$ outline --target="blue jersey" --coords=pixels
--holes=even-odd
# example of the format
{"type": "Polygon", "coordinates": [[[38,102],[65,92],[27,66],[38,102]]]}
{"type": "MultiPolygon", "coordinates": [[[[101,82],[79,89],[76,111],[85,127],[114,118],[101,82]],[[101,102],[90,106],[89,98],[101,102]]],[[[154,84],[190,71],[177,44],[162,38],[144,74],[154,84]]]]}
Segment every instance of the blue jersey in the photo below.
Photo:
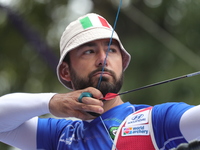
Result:
{"type": "MultiPolygon", "coordinates": [[[[126,117],[134,112],[143,108],[149,107],[149,105],[133,105],[128,102],[121,105],[115,107],[106,112],[99,117],[90,122],[77,120],[75,121],[63,119],[55,119],[51,118],[45,119],[39,119],[38,123],[37,136],[37,149],[42,150],[92,150],[96,149],[101,150],[108,150],[112,148],[113,143],[111,139],[114,139],[116,131],[122,122],[126,117]],[[104,123],[106,127],[105,130],[104,123]],[[102,122],[103,119],[104,125],[102,122]]],[[[183,103],[164,103],[166,104],[154,105],[152,112],[152,121],[155,139],[159,149],[169,149],[177,146],[181,143],[185,143],[186,141],[182,135],[179,128],[179,122],[182,115],[185,111],[193,106],[183,103]]]]}

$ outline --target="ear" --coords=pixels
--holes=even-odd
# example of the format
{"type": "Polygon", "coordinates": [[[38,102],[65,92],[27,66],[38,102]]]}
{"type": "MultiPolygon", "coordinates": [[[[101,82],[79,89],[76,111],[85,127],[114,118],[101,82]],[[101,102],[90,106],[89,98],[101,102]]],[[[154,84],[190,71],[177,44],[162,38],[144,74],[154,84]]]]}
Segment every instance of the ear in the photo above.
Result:
{"type": "Polygon", "coordinates": [[[60,76],[62,79],[67,81],[71,81],[70,73],[69,70],[69,66],[66,62],[62,62],[62,63],[59,68],[59,72],[60,76]]]}

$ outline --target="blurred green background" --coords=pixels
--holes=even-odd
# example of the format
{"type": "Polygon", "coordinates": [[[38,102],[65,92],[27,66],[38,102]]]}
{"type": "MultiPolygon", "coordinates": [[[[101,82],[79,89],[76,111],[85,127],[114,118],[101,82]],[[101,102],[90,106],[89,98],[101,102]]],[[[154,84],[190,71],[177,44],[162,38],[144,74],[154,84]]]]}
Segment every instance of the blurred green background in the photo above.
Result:
{"type": "MultiPolygon", "coordinates": [[[[59,56],[59,41],[62,33],[67,25],[76,18],[90,12],[94,12],[103,16],[113,25],[120,0],[61,0],[57,1],[53,0],[0,0],[0,96],[8,93],[19,92],[37,93],[40,92],[57,92],[61,93],[69,91],[60,84],[57,79],[55,70],[59,56]]],[[[121,91],[124,91],[167,79],[198,71],[200,70],[200,12],[200,0],[123,0],[123,4],[119,16],[116,29],[126,50],[132,55],[132,60],[129,67],[125,72],[124,85],[121,91]]],[[[165,102],[175,101],[178,102],[182,101],[194,105],[199,104],[200,90],[199,91],[200,76],[195,76],[170,83],[128,94],[123,96],[123,101],[129,101],[136,104],[143,103],[153,105],[165,102]]],[[[14,150],[15,148],[7,146],[6,144],[0,143],[0,150],[14,150]]]]}

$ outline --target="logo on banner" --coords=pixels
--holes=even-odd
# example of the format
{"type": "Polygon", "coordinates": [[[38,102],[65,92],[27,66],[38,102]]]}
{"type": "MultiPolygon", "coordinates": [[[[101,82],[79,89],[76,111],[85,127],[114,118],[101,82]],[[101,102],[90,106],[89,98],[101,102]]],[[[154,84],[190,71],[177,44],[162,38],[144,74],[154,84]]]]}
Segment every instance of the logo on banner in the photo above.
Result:
{"type": "Polygon", "coordinates": [[[146,118],[144,118],[144,114],[140,114],[133,116],[131,119],[136,122],[140,120],[141,121],[142,121],[146,118]]]}
{"type": "Polygon", "coordinates": [[[122,130],[122,136],[127,136],[142,135],[149,135],[149,125],[147,124],[143,125],[139,125],[131,127],[123,127],[122,130]]]}
{"type": "Polygon", "coordinates": [[[135,125],[144,124],[148,122],[148,118],[149,110],[139,113],[131,115],[128,117],[126,122],[125,126],[131,126],[135,125]]]}

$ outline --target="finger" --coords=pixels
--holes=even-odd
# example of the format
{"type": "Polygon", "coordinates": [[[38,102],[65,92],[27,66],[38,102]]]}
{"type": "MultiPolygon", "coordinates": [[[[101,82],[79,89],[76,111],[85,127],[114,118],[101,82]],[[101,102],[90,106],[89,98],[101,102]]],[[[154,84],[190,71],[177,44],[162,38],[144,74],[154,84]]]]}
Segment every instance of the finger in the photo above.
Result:
{"type": "Polygon", "coordinates": [[[82,93],[81,93],[78,99],[78,102],[83,103],[82,100],[83,97],[90,97],[94,96],[90,93],[88,92],[84,92],[82,93]]]}
{"type": "Polygon", "coordinates": [[[88,105],[83,103],[79,103],[78,106],[77,104],[75,109],[86,112],[93,112],[101,114],[105,111],[104,110],[101,106],[93,105],[88,105]]]}
{"type": "Polygon", "coordinates": [[[93,98],[99,99],[103,98],[103,96],[101,92],[97,89],[92,87],[87,87],[89,88],[84,89],[84,92],[88,92],[92,94],[93,96],[93,98]]]}
{"type": "Polygon", "coordinates": [[[90,97],[83,97],[82,99],[82,103],[89,105],[95,105],[103,107],[101,106],[103,106],[103,102],[101,100],[90,97]]]}
{"type": "MultiPolygon", "coordinates": [[[[102,102],[99,100],[92,98],[91,99],[92,95],[92,94],[88,92],[83,92],[78,99],[78,101],[81,103],[85,103],[81,100],[83,99],[82,98],[86,97],[85,100],[87,97],[87,101],[85,102],[87,104],[91,104],[89,105],[93,104],[97,105],[100,104],[98,105],[103,106],[103,102],[102,102]],[[92,102],[90,101],[88,100],[92,100],[92,102]]],[[[97,117],[101,115],[101,114],[93,112],[86,112],[93,116],[97,117]]],[[[102,112],[101,110],[100,113],[102,112]]]]}

